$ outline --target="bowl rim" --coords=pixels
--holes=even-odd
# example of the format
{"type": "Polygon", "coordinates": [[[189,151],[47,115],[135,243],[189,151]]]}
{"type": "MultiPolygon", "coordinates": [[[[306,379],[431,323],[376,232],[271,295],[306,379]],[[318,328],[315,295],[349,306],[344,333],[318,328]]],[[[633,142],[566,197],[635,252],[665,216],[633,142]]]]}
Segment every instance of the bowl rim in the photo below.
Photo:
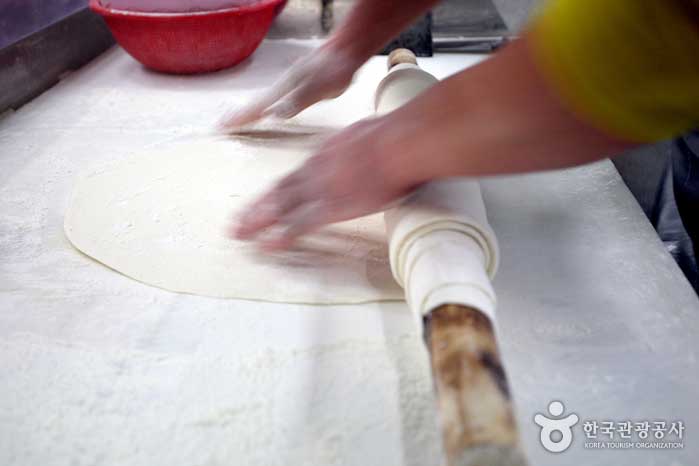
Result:
{"type": "Polygon", "coordinates": [[[286,0],[259,0],[249,4],[220,9],[200,11],[184,12],[148,12],[109,8],[102,5],[101,0],[89,0],[89,8],[103,16],[112,16],[136,18],[179,18],[197,16],[210,16],[230,14],[232,13],[239,14],[254,13],[283,3],[286,0]]]}

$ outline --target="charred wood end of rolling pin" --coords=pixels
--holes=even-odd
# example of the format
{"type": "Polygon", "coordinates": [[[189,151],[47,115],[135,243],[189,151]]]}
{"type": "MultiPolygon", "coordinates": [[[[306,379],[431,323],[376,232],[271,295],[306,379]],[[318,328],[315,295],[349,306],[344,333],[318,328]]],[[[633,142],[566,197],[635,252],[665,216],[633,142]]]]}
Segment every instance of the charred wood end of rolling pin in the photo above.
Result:
{"type": "Polygon", "coordinates": [[[518,437],[506,375],[501,364],[493,327],[488,317],[478,310],[461,305],[443,305],[431,312],[425,319],[425,340],[429,350],[443,432],[445,451],[450,465],[471,464],[480,464],[480,460],[466,462],[465,458],[479,450],[498,451],[508,457],[498,464],[524,464],[518,449],[518,437]]]}

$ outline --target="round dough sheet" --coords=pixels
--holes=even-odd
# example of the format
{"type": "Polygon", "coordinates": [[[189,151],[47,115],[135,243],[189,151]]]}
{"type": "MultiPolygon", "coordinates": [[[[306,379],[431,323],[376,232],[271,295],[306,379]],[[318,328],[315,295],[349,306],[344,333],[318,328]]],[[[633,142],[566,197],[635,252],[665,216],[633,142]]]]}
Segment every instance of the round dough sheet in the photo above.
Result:
{"type": "Polygon", "coordinates": [[[383,219],[380,214],[332,225],[304,239],[291,251],[264,255],[252,244],[231,239],[226,232],[234,216],[274,181],[304,160],[310,152],[298,141],[246,141],[212,138],[198,142],[163,146],[92,172],[77,183],[65,217],[65,233],[76,248],[113,269],[142,282],[172,291],[217,297],[236,298],[295,303],[334,304],[403,299],[403,292],[391,277],[383,219]]]}

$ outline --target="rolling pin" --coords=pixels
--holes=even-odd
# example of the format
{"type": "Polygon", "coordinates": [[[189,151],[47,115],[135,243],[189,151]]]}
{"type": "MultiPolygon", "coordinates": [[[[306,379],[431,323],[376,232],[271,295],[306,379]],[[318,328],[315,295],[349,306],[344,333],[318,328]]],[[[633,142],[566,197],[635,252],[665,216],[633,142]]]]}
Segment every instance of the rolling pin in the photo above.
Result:
{"type": "MultiPolygon", "coordinates": [[[[488,224],[478,182],[471,180],[454,179],[429,183],[385,213],[392,271],[395,278],[404,288],[407,302],[422,329],[425,343],[429,353],[444,449],[448,466],[524,466],[526,462],[520,446],[510,392],[497,343],[495,325],[495,297],[490,281],[497,267],[497,242],[488,224]]],[[[388,57],[388,73],[378,86],[375,97],[375,108],[378,115],[393,111],[433,85],[437,79],[417,66],[416,56],[406,49],[396,49],[388,57]]]]}

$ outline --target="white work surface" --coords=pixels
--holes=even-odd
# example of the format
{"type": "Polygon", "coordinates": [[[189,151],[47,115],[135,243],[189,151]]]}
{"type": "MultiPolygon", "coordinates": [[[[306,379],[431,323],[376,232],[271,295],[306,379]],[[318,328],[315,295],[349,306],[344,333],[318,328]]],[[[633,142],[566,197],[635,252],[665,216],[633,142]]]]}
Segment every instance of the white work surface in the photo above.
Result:
{"type": "MultiPolygon", "coordinates": [[[[73,249],[61,230],[67,200],[78,175],[93,165],[120,159],[147,146],[206,132],[222,112],[272,83],[293,59],[309,51],[310,42],[265,42],[252,58],[233,70],[195,77],[166,76],[147,71],[116,47],[17,112],[0,117],[0,465],[196,465],[429,466],[442,464],[427,355],[405,303],[387,303],[347,306],[288,305],[181,295],[146,286],[96,263],[73,249]]],[[[502,250],[502,265],[494,286],[499,298],[499,335],[525,449],[533,465],[623,465],[696,466],[699,455],[699,361],[699,302],[609,161],[573,170],[484,181],[484,199],[502,250]],[[557,398],[583,420],[684,420],[686,427],[683,451],[585,450],[581,425],[576,426],[574,445],[558,456],[542,449],[533,416],[557,398]]],[[[375,58],[365,67],[346,96],[306,111],[297,121],[317,125],[341,125],[371,113],[372,91],[385,72],[385,58],[375,58]]],[[[479,60],[477,56],[443,55],[420,63],[441,78],[479,60]]]]}

